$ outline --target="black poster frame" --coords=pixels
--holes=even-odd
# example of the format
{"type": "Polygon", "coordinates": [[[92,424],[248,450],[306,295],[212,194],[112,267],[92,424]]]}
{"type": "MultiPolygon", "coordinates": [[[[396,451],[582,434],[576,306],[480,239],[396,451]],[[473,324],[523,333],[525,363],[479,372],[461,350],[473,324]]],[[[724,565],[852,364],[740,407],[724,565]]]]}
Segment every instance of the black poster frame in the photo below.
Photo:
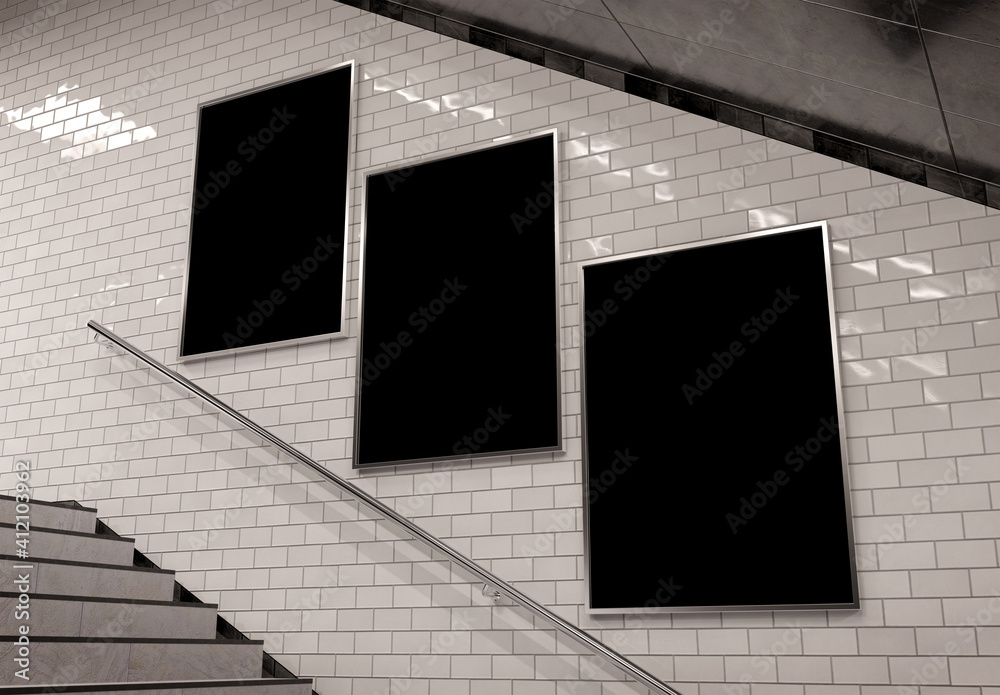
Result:
{"type": "MultiPolygon", "coordinates": [[[[357,379],[354,408],[354,441],[352,461],[354,469],[362,469],[431,462],[460,460],[561,451],[563,438],[562,417],[561,333],[562,327],[559,299],[561,284],[559,217],[559,187],[558,134],[555,128],[524,135],[502,138],[453,152],[425,157],[401,164],[397,163],[365,173],[362,197],[360,258],[359,267],[359,327],[357,343],[357,379]],[[375,290],[368,285],[372,271],[368,269],[374,255],[389,242],[384,238],[375,243],[370,221],[369,184],[375,176],[396,181],[403,187],[425,165],[449,163],[466,168],[466,176],[476,177],[477,156],[509,146],[543,139],[551,140],[551,171],[552,181],[529,193],[533,199],[541,202],[542,220],[551,215],[551,227],[535,233],[534,210],[527,201],[521,201],[517,210],[505,224],[521,224],[515,220],[519,215],[527,229],[540,236],[551,233],[551,246],[546,241],[546,254],[551,253],[552,291],[551,304],[547,298],[539,302],[539,315],[545,315],[551,323],[552,335],[546,339],[552,353],[552,368],[539,388],[545,399],[551,394],[553,414],[550,442],[543,445],[494,450],[473,451],[473,447],[461,447],[462,453],[441,450],[438,455],[422,455],[381,460],[362,460],[360,437],[366,393],[366,316],[371,315],[370,298],[375,290]]],[[[431,209],[413,209],[409,211],[414,221],[433,220],[435,215],[449,214],[448,209],[431,205],[431,209]]],[[[415,223],[397,233],[426,234],[419,223],[415,223]]],[[[530,339],[523,326],[509,333],[530,339]]],[[[414,297],[406,297],[402,302],[414,302],[414,297]]],[[[487,419],[484,431],[492,429],[487,419]]],[[[524,185],[539,186],[525,180],[524,185]]],[[[475,230],[475,224],[470,222],[470,230],[475,230]]],[[[390,368],[379,375],[392,373],[390,368]]],[[[512,306],[511,316],[517,315],[512,306]]],[[[393,436],[390,429],[385,436],[393,436]]]]}
{"type": "MultiPolygon", "coordinates": [[[[583,456],[584,561],[585,609],[588,614],[672,613],[717,611],[857,609],[860,605],[851,505],[844,412],[831,267],[829,236],[826,222],[816,222],[771,229],[650,250],[601,258],[580,264],[578,273],[581,359],[581,393],[583,456]],[[844,601],[743,604],[702,602],[690,606],[677,598],[683,593],[670,576],[661,582],[657,594],[640,605],[595,606],[592,573],[594,530],[591,507],[609,487],[591,476],[605,471],[607,466],[592,466],[589,436],[590,426],[601,424],[590,422],[588,410],[588,381],[596,381],[596,375],[588,376],[587,345],[589,332],[604,319],[610,322],[621,305],[621,296],[602,307],[609,311],[602,317],[591,305],[591,315],[587,315],[586,277],[588,268],[624,261],[644,259],[656,268],[667,267],[668,262],[683,262],[683,252],[784,234],[807,234],[810,230],[822,236],[824,269],[825,274],[826,306],[829,313],[829,337],[832,354],[832,382],[824,387],[835,390],[837,423],[833,423],[836,434],[830,438],[839,444],[840,474],[843,482],[844,528],[847,546],[837,551],[847,554],[843,561],[848,564],[850,598],[844,601]]],[[[656,545],[653,541],[662,534],[689,534],[693,529],[689,528],[646,529],[641,532],[647,541],[650,553],[670,554],[670,544],[656,545]]],[[[685,496],[679,492],[675,495],[662,498],[662,505],[685,505],[685,496]]],[[[625,476],[634,456],[629,453],[614,469],[625,476]]],[[[665,422],[663,437],[684,437],[684,432],[671,431],[665,422]]],[[[671,309],[667,306],[660,309],[663,322],[669,318],[671,309]]],[[[608,369],[622,371],[622,365],[604,365],[608,369]]],[[[712,547],[704,547],[705,554],[714,552],[712,547]]],[[[601,596],[600,604],[608,603],[607,596],[601,596]]],[[[753,259],[748,257],[745,262],[752,266],[753,259]]],[[[733,568],[734,576],[743,568],[733,568]]],[[[840,590],[847,591],[842,579],[840,590]]],[[[683,369],[694,366],[685,363],[683,369]]],[[[627,401],[627,392],[621,395],[627,401]]]]}
{"type": "MultiPolygon", "coordinates": [[[[198,104],[198,123],[195,147],[194,177],[179,331],[178,358],[181,362],[347,338],[347,278],[349,255],[349,234],[351,171],[354,148],[353,126],[356,106],[356,66],[353,58],[307,74],[299,75],[198,104]],[[199,178],[200,149],[203,134],[202,122],[205,110],[246,97],[256,96],[291,85],[341,71],[347,71],[348,90],[338,96],[339,119],[346,119],[347,131],[341,134],[345,157],[329,176],[343,179],[342,197],[334,190],[330,196],[315,200],[278,201],[284,204],[313,205],[316,217],[325,216],[331,220],[334,230],[332,235],[302,230],[308,246],[302,256],[324,261],[331,256],[338,259],[339,279],[337,297],[332,298],[332,304],[313,299],[311,311],[319,313],[332,306],[339,314],[339,321],[320,332],[310,332],[307,327],[301,335],[262,342],[254,338],[256,311],[267,321],[267,310],[276,311],[281,308],[273,303],[269,294],[246,298],[246,305],[232,326],[228,318],[221,328],[224,341],[234,346],[194,351],[184,346],[192,341],[191,332],[205,328],[191,326],[191,301],[211,303],[214,297],[192,297],[192,262],[196,249],[196,239],[217,230],[197,228],[198,211],[211,203],[201,190],[216,182],[207,177],[199,178]],[[334,207],[332,214],[327,212],[332,202],[334,207]],[[263,307],[260,311],[254,300],[263,307]]],[[[270,294],[280,291],[279,298],[283,304],[294,291],[307,285],[309,277],[307,269],[283,268],[294,274],[285,273],[274,283],[270,294]]],[[[248,166],[250,152],[266,152],[262,145],[250,147],[245,139],[235,152],[244,159],[235,156],[225,167],[213,172],[225,182],[229,164],[248,166]]],[[[291,127],[295,123],[277,109],[274,123],[277,128],[291,127]]],[[[303,157],[311,162],[315,153],[303,152],[303,157]]],[[[239,234],[239,230],[228,230],[231,235],[239,234]]],[[[280,132],[272,135],[276,142],[280,132]]]]}

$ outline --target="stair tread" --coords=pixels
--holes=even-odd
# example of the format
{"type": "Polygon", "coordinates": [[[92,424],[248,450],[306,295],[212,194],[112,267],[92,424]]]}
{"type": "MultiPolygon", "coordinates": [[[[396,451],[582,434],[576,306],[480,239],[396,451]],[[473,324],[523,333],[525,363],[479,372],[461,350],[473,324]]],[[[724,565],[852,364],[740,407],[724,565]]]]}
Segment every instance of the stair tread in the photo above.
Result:
{"type": "MultiPolygon", "coordinates": [[[[263,645],[263,640],[218,638],[203,639],[181,638],[167,638],[155,637],[149,638],[127,637],[55,636],[31,636],[31,643],[51,643],[55,642],[76,643],[92,643],[121,644],[142,643],[147,644],[151,643],[164,644],[201,644],[210,645],[219,644],[228,646],[233,645],[263,645]]],[[[18,635],[0,635],[0,642],[17,642],[18,635]]]]}
{"type": "MultiPolygon", "coordinates": [[[[22,693],[40,695],[51,693],[52,683],[63,677],[58,665],[72,653],[81,666],[72,679],[78,683],[58,685],[60,692],[131,695],[130,690],[158,695],[315,695],[310,678],[297,678],[263,652],[264,640],[248,639],[240,632],[221,628],[226,624],[218,614],[218,604],[202,603],[173,580],[177,572],[141,562],[146,558],[135,549],[135,539],[118,535],[97,518],[97,511],[75,503],[34,502],[31,531],[40,535],[40,544],[31,558],[0,554],[4,574],[35,568],[30,577],[32,600],[37,602],[40,633],[32,636],[41,670],[32,669],[38,685],[22,684],[12,675],[1,680],[0,695],[22,693]],[[129,628],[109,637],[101,626],[109,611],[132,611],[129,628]],[[175,607],[192,607],[204,610],[178,614],[175,607]]],[[[0,620],[0,644],[15,644],[17,628],[0,620]]],[[[0,599],[5,607],[21,599],[18,591],[0,590],[0,599]]],[[[18,525],[0,519],[0,535],[17,535],[18,525]]],[[[0,506],[7,510],[17,498],[0,494],[0,506]]]]}
{"type": "MultiPolygon", "coordinates": [[[[30,533],[38,532],[58,534],[79,537],[92,538],[112,542],[118,542],[133,543],[135,538],[108,535],[90,532],[84,532],[60,529],[59,528],[30,525],[30,533]]],[[[16,528],[16,524],[0,522],[0,528],[16,528]]]]}
{"type": "MultiPolygon", "coordinates": [[[[59,501],[54,502],[50,501],[31,499],[29,505],[39,505],[48,506],[77,511],[93,512],[96,514],[98,510],[94,508],[85,507],[75,500],[59,501]]],[[[0,500],[17,501],[14,496],[0,494],[0,500]]]]}
{"type": "MultiPolygon", "coordinates": [[[[136,690],[161,690],[183,688],[209,688],[247,686],[274,686],[312,684],[312,679],[304,678],[262,678],[254,679],[184,680],[158,681],[137,681],[112,683],[59,684],[59,693],[136,690]]],[[[53,685],[0,686],[0,692],[9,695],[29,695],[53,692],[53,685]]]]}
{"type": "Polygon", "coordinates": [[[0,561],[8,560],[16,562],[20,564],[42,564],[42,563],[85,567],[104,568],[125,571],[130,571],[165,574],[175,574],[174,570],[165,570],[154,567],[140,567],[132,565],[124,565],[61,560],[52,558],[22,558],[12,555],[0,554],[0,561]]]}
{"type": "MultiPolygon", "coordinates": [[[[106,597],[78,596],[74,595],[31,593],[32,600],[53,600],[77,602],[78,601],[104,603],[114,603],[134,605],[167,606],[188,607],[218,610],[218,604],[186,601],[162,601],[146,599],[138,599],[106,597]]],[[[0,598],[15,598],[19,597],[19,592],[0,591],[0,598]]]]}

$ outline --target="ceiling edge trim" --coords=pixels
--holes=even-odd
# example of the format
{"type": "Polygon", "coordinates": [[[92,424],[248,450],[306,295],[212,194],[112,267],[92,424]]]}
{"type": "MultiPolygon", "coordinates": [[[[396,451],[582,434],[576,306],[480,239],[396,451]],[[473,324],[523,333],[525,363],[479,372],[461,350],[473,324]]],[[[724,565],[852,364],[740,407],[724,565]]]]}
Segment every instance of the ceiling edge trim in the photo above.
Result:
{"type": "Polygon", "coordinates": [[[432,31],[436,33],[615,89],[681,110],[822,154],[865,168],[996,209],[1000,209],[1000,185],[930,165],[919,160],[902,156],[749,110],[659,82],[598,64],[540,46],[402,5],[390,0],[336,0],[341,4],[432,31]]]}

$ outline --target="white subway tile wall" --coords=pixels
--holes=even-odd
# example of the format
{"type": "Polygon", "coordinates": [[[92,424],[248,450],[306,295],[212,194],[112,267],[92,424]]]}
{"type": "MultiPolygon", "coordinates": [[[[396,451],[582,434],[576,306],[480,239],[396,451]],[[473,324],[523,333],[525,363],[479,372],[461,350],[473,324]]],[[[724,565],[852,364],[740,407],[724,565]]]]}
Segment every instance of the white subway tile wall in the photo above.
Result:
{"type": "MultiPolygon", "coordinates": [[[[38,499],[81,499],[181,581],[302,676],[315,676],[320,693],[478,695],[635,692],[616,672],[509,606],[493,607],[480,588],[398,532],[158,378],[93,343],[85,322],[94,318],[165,363],[175,366],[199,103],[354,59],[358,70],[350,234],[349,333],[356,337],[360,181],[369,168],[556,126],[560,139],[565,452],[354,473],[351,467],[355,338],[188,363],[178,370],[275,433],[391,505],[690,695],[785,695],[998,695],[1000,689],[1000,330],[1000,218],[997,211],[326,0],[57,2],[7,4],[0,12],[0,351],[0,489],[14,489],[14,460],[32,461],[31,486],[38,499]],[[824,218],[830,223],[863,610],[857,612],[711,613],[616,617],[584,615],[577,264],[587,259],[824,218]]],[[[414,219],[414,233],[433,233],[433,221],[414,219]]],[[[732,567],[733,582],[754,567],[732,567]]]]}

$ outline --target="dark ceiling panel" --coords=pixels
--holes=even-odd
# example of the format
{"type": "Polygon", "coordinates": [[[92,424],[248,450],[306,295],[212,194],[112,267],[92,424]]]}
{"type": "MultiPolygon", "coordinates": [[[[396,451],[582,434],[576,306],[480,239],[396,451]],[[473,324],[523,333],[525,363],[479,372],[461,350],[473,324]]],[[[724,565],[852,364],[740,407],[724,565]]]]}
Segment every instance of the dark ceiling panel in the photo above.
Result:
{"type": "Polygon", "coordinates": [[[928,106],[938,106],[917,28],[897,25],[890,34],[880,31],[881,22],[870,17],[797,0],[758,0],[744,10],[730,9],[741,5],[719,0],[712,2],[663,2],[659,0],[606,0],[620,22],[699,44],[652,65],[665,74],[683,73],[688,58],[695,56],[700,45],[734,53],[733,61],[743,56],[879,92],[928,106]],[[643,23],[643,16],[653,19],[643,23]]]}
{"type": "Polygon", "coordinates": [[[959,172],[1000,185],[1000,171],[996,165],[1000,160],[1000,126],[978,121],[950,113],[945,113],[946,118],[958,161],[959,161],[959,172]]]}
{"type": "Polygon", "coordinates": [[[935,188],[1000,207],[1000,187],[982,181],[997,182],[1000,175],[1000,100],[996,86],[1000,68],[1000,0],[631,0],[339,0],[345,3],[423,26],[451,36],[728,123],[753,123],[752,130],[935,188]]]}
{"type": "Polygon", "coordinates": [[[933,32],[925,31],[924,35],[927,49],[944,111],[955,113],[991,123],[1000,124],[1000,94],[998,88],[1000,73],[1000,48],[933,32]]]}
{"type": "MultiPolygon", "coordinates": [[[[733,60],[732,54],[713,48],[705,48],[697,60],[690,63],[684,75],[663,75],[662,81],[723,101],[848,139],[950,169],[955,166],[945,137],[941,144],[934,141],[944,136],[944,124],[939,110],[755,60],[733,60]]],[[[630,36],[642,52],[656,65],[668,63],[676,53],[684,51],[688,42],[636,27],[627,27],[630,36]]]]}
{"type": "Polygon", "coordinates": [[[1000,3],[995,0],[919,0],[918,5],[918,12],[921,24],[924,29],[1000,46],[1000,3]]]}
{"type": "Polygon", "coordinates": [[[904,24],[915,25],[915,21],[910,7],[909,0],[804,0],[804,1],[836,8],[904,24]]]}
{"type": "Polygon", "coordinates": [[[406,5],[503,35],[538,44],[550,49],[621,70],[649,76],[650,72],[643,58],[617,22],[588,12],[573,12],[563,17],[557,10],[553,15],[553,4],[537,0],[527,0],[496,2],[483,2],[479,0],[410,0],[406,5]]]}
{"type": "Polygon", "coordinates": [[[547,13],[550,12],[561,17],[568,18],[574,13],[578,11],[596,15],[605,18],[612,19],[613,16],[601,0],[554,0],[541,0],[552,7],[547,8],[547,13]]]}

